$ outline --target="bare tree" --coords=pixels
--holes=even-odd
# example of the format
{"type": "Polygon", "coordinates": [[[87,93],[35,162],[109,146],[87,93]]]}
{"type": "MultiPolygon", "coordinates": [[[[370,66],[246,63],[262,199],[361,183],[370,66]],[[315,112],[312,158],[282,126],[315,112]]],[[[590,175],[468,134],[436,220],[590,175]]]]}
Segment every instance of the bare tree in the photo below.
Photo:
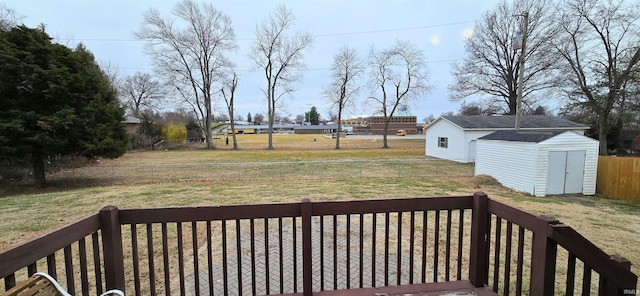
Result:
{"type": "Polygon", "coordinates": [[[328,99],[334,110],[337,109],[337,127],[338,134],[336,137],[336,149],[340,149],[340,133],[342,130],[342,119],[343,111],[350,106],[353,106],[354,97],[361,87],[356,84],[358,79],[364,71],[364,67],[357,54],[355,49],[344,46],[335,54],[331,69],[332,73],[330,83],[324,90],[324,94],[328,99]]]}
{"type": "Polygon", "coordinates": [[[170,17],[163,18],[158,10],[152,9],[144,13],[144,19],[141,30],[136,33],[137,37],[148,41],[146,51],[152,56],[156,70],[168,84],[173,86],[177,92],[191,107],[202,122],[208,149],[215,148],[212,139],[211,123],[213,114],[212,109],[212,91],[216,89],[213,84],[228,70],[231,63],[223,54],[236,48],[235,33],[231,26],[231,19],[224,13],[214,8],[211,4],[203,3],[199,5],[191,0],[182,0],[173,9],[174,18],[170,17]]]}
{"type": "Polygon", "coordinates": [[[295,18],[291,11],[283,5],[278,5],[274,11],[257,26],[255,32],[256,40],[253,46],[251,56],[256,66],[264,72],[266,80],[266,87],[262,89],[267,101],[268,109],[268,149],[273,149],[272,137],[276,111],[279,102],[284,95],[293,92],[292,83],[301,78],[301,73],[296,70],[302,67],[303,50],[309,46],[313,40],[312,35],[308,33],[298,33],[291,35],[285,35],[294,24],[295,18]]]}
{"type": "Polygon", "coordinates": [[[24,16],[18,14],[15,10],[8,7],[3,3],[0,3],[0,30],[10,30],[10,28],[15,27],[21,19],[24,19],[24,16]]]}
{"type": "Polygon", "coordinates": [[[463,102],[460,107],[458,114],[463,116],[476,115],[491,116],[501,112],[494,106],[483,106],[477,103],[469,103],[463,102]]]}
{"type": "Polygon", "coordinates": [[[164,87],[160,82],[152,78],[150,74],[146,73],[136,72],[135,74],[128,76],[121,81],[119,89],[119,94],[127,110],[134,116],[139,117],[142,112],[152,112],[157,110],[158,103],[166,94],[164,87]]]}
{"type": "Polygon", "coordinates": [[[117,65],[113,63],[109,60],[110,61],[101,61],[99,64],[100,68],[114,89],[119,92],[120,80],[120,71],[118,65],[117,65]]]}
{"type": "Polygon", "coordinates": [[[547,115],[548,111],[548,107],[540,105],[538,105],[531,111],[531,115],[547,115]]]}
{"type": "MultiPolygon", "coordinates": [[[[233,149],[236,150],[238,149],[236,138],[235,126],[234,111],[234,102],[236,87],[237,89],[238,78],[236,73],[233,73],[232,78],[228,79],[225,83],[221,90],[225,103],[227,107],[228,113],[230,120],[230,126],[232,131],[233,143],[233,149]],[[225,90],[226,87],[229,90],[225,90]]],[[[245,119],[240,115],[238,115],[240,120],[245,119]]]]}
{"type": "Polygon", "coordinates": [[[434,115],[433,114],[429,114],[427,117],[423,118],[423,122],[426,123],[430,123],[434,121],[436,119],[434,115]]]}
{"type": "Polygon", "coordinates": [[[487,99],[482,103],[490,107],[499,107],[507,114],[516,114],[517,100],[517,93],[520,67],[518,62],[520,51],[514,48],[512,40],[521,38],[524,17],[518,16],[528,11],[529,21],[527,32],[527,51],[525,56],[526,70],[523,80],[523,106],[533,105],[538,99],[537,94],[553,89],[557,81],[552,73],[557,65],[559,58],[553,49],[553,45],[550,41],[557,33],[558,29],[553,22],[551,4],[549,0],[502,0],[494,9],[486,13],[481,20],[476,23],[473,34],[465,43],[466,56],[461,63],[456,63],[453,68],[454,83],[448,86],[451,94],[451,100],[458,101],[463,100],[472,95],[478,95],[487,99]]]}
{"type": "Polygon", "coordinates": [[[332,122],[336,122],[338,119],[338,115],[332,111],[330,111],[332,110],[328,111],[327,116],[328,121],[332,122]]]}
{"type": "Polygon", "coordinates": [[[214,121],[217,122],[224,123],[230,120],[227,113],[218,113],[218,114],[214,116],[214,121]]]}
{"type": "Polygon", "coordinates": [[[264,120],[264,115],[260,113],[257,113],[253,116],[254,124],[258,124],[258,125],[262,124],[262,123],[264,120]]]}
{"type": "Polygon", "coordinates": [[[397,110],[407,107],[411,101],[416,99],[430,89],[427,83],[427,71],[425,67],[425,62],[422,51],[417,48],[417,46],[409,42],[398,41],[393,47],[387,50],[376,51],[373,47],[370,52],[371,82],[374,89],[374,95],[368,97],[379,107],[378,111],[384,118],[383,148],[388,148],[388,143],[387,139],[389,123],[397,110]]]}
{"type": "Polygon", "coordinates": [[[566,83],[569,91],[569,100],[575,106],[584,109],[595,116],[600,144],[600,155],[607,155],[607,135],[617,119],[611,117],[614,109],[621,104],[635,68],[640,65],[640,3],[622,0],[601,1],[597,0],[568,0],[563,2],[559,10],[563,12],[559,18],[559,25],[562,29],[562,37],[556,44],[556,48],[563,58],[564,66],[562,74],[559,78],[566,83]]]}

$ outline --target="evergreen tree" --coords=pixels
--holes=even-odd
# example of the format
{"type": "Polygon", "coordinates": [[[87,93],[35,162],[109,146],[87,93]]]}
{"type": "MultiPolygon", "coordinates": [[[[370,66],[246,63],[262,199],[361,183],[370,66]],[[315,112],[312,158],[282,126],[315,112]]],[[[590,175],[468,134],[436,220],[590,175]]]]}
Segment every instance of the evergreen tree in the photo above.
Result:
{"type": "Polygon", "coordinates": [[[305,117],[309,119],[310,125],[319,125],[320,119],[320,115],[317,111],[317,108],[314,106],[312,106],[309,112],[306,112],[306,116],[305,117]]]}
{"type": "Polygon", "coordinates": [[[0,31],[0,103],[0,154],[0,158],[29,159],[33,167],[34,181],[37,187],[45,187],[45,169],[43,159],[48,155],[56,154],[92,157],[102,156],[111,158],[121,156],[125,151],[128,139],[122,123],[124,112],[119,106],[115,90],[97,64],[92,54],[81,44],[74,51],[62,45],[51,43],[51,38],[44,32],[44,28],[31,29],[24,26],[19,26],[7,31],[0,31]]]}

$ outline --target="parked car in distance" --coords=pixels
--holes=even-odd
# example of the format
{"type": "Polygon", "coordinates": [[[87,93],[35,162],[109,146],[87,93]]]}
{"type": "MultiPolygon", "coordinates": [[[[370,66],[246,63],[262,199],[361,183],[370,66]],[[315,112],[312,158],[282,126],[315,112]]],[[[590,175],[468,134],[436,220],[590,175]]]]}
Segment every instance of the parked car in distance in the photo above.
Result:
{"type": "Polygon", "coordinates": [[[397,136],[405,136],[407,134],[406,130],[397,130],[396,135],[397,136]]]}

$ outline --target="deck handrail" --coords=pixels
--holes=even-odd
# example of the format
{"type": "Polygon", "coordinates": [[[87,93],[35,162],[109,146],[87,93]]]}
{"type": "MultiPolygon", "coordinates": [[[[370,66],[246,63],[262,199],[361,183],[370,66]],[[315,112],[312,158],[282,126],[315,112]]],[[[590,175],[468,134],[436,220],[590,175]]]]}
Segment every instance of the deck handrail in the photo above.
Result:
{"type": "Polygon", "coordinates": [[[581,260],[595,271],[620,288],[635,289],[639,277],[630,271],[630,262],[624,258],[616,255],[609,255],[607,254],[568,225],[562,224],[549,225],[548,237],[567,250],[581,260]]]}
{"type": "Polygon", "coordinates": [[[100,223],[97,212],[96,213],[61,227],[55,230],[40,236],[27,242],[22,243],[9,248],[0,253],[0,262],[2,262],[2,268],[0,268],[0,278],[4,278],[10,275],[16,271],[27,266],[40,259],[45,257],[97,231],[100,230],[100,223]]]}

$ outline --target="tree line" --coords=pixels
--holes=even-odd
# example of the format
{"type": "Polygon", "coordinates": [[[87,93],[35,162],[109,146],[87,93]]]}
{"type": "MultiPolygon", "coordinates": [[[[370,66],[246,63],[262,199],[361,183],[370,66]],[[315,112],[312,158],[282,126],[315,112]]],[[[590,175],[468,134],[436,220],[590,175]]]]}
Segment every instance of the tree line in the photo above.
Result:
{"type": "MultiPolygon", "coordinates": [[[[237,49],[231,18],[209,3],[184,0],[175,5],[170,16],[162,16],[158,10],[150,9],[143,14],[142,28],[135,35],[147,42],[146,51],[152,58],[157,79],[154,83],[141,83],[139,78],[148,74],[137,73],[126,78],[124,93],[129,106],[133,113],[139,113],[142,106],[147,110],[153,110],[154,93],[178,94],[183,104],[193,111],[197,118],[209,149],[215,148],[212,138],[210,124],[214,119],[212,99],[216,96],[224,101],[231,129],[233,130],[237,119],[242,118],[235,114],[233,97],[236,87],[240,82],[234,64],[227,56],[237,49]],[[145,91],[145,86],[156,86],[157,91],[145,91]],[[130,91],[131,87],[137,85],[138,91],[130,91]]],[[[354,105],[354,100],[363,86],[364,71],[369,70],[369,94],[366,101],[375,104],[378,113],[385,117],[386,121],[383,147],[388,147],[386,137],[389,119],[398,112],[404,112],[410,103],[428,90],[424,53],[413,43],[398,40],[391,48],[379,49],[372,47],[367,60],[360,59],[355,49],[345,46],[335,54],[331,70],[331,81],[324,91],[324,96],[335,111],[337,122],[341,121],[344,110],[354,105]]],[[[295,14],[282,3],[256,24],[255,37],[249,57],[258,71],[264,74],[264,84],[260,88],[267,106],[266,122],[268,126],[268,138],[267,149],[273,149],[273,125],[289,117],[283,116],[277,117],[285,104],[282,100],[294,91],[293,84],[301,78],[305,51],[313,42],[313,36],[310,32],[294,31],[295,14]]],[[[314,106],[311,111],[305,114],[305,122],[316,122],[320,119],[314,106]]],[[[339,149],[339,138],[335,146],[339,149]]]]}
{"type": "Polygon", "coordinates": [[[640,127],[640,6],[640,2],[624,0],[564,0],[560,1],[542,0],[508,1],[502,0],[476,23],[473,35],[465,43],[466,55],[463,61],[456,63],[453,69],[454,83],[449,86],[452,101],[461,101],[473,96],[479,99],[475,102],[485,114],[516,114],[518,84],[522,81],[522,102],[526,112],[533,113],[545,103],[560,105],[559,115],[591,126],[590,135],[600,141],[600,153],[606,155],[610,147],[621,146],[621,131],[640,127]],[[521,78],[519,58],[523,51],[514,46],[515,41],[523,40],[525,35],[528,46],[524,56],[526,68],[521,78]],[[618,142],[609,146],[608,139],[613,134],[618,134],[618,142]],[[523,16],[528,13],[528,22],[526,27],[523,16]]]}
{"type": "MultiPolygon", "coordinates": [[[[607,154],[609,137],[626,129],[638,127],[640,108],[638,91],[640,51],[640,4],[629,0],[527,0],[523,1],[503,0],[476,22],[472,36],[465,41],[465,58],[453,65],[454,82],[449,87],[451,101],[470,101],[461,107],[482,114],[517,114],[518,88],[522,83],[522,105],[525,113],[534,114],[554,113],[591,126],[590,136],[599,139],[601,154],[607,154]],[[520,64],[522,50],[516,46],[526,40],[527,49],[520,64]],[[551,110],[546,104],[559,106],[559,110],[551,110]]],[[[174,85],[202,123],[210,122],[211,90],[224,90],[235,75],[232,61],[225,58],[225,51],[236,50],[231,19],[211,5],[185,0],[176,5],[172,14],[182,20],[182,29],[152,9],[144,14],[143,29],[136,35],[150,42],[149,50],[161,80],[184,86],[174,85]],[[205,42],[194,37],[209,38],[205,42]]],[[[363,103],[375,106],[375,112],[385,117],[387,125],[392,115],[407,111],[412,101],[428,92],[429,87],[424,54],[415,44],[399,40],[391,48],[379,49],[372,46],[363,59],[356,49],[345,45],[334,54],[329,83],[322,92],[331,108],[331,116],[340,125],[344,110],[363,103]]],[[[277,118],[279,109],[284,105],[283,97],[294,91],[293,83],[300,79],[304,50],[313,44],[313,36],[307,32],[291,32],[296,21],[293,12],[280,4],[257,25],[250,56],[257,70],[264,73],[265,83],[261,89],[268,107],[266,120],[269,125],[269,149],[273,149],[271,134],[273,123],[283,121],[277,118]]],[[[387,147],[386,128],[383,147],[387,147]]],[[[234,115],[228,114],[233,127],[234,115]]],[[[339,137],[335,146],[339,149],[339,137]]],[[[620,134],[616,144],[620,145],[620,134]]]]}
{"type": "MultiPolygon", "coordinates": [[[[116,157],[122,154],[129,143],[122,124],[125,109],[143,120],[142,128],[154,133],[154,117],[165,98],[178,97],[181,103],[180,111],[190,124],[204,133],[207,148],[214,149],[211,125],[216,118],[213,108],[217,100],[223,102],[233,130],[236,120],[245,118],[235,113],[236,89],[242,82],[229,55],[238,48],[231,18],[210,3],[182,0],[176,4],[169,17],[152,8],[143,14],[141,28],[134,34],[146,43],[146,52],[153,60],[154,74],[138,73],[120,79],[116,71],[98,64],[90,51],[81,44],[73,49],[52,42],[44,26],[29,28],[19,24],[21,17],[14,11],[0,3],[0,98],[3,108],[0,112],[0,156],[4,159],[30,159],[37,185],[44,186],[44,158],[54,154],[116,157]]],[[[602,154],[607,154],[608,138],[612,132],[638,126],[640,110],[640,3],[627,0],[502,0],[476,23],[473,35],[465,41],[466,57],[453,66],[454,83],[449,86],[451,100],[475,100],[474,104],[465,104],[466,111],[484,114],[515,114],[518,100],[518,87],[522,88],[522,104],[528,113],[546,112],[543,104],[550,100],[560,106],[559,114],[592,126],[602,154]],[[528,46],[523,63],[518,62],[524,53],[513,44],[526,41],[528,46]]],[[[387,136],[389,121],[397,113],[407,112],[412,102],[430,90],[424,52],[417,45],[407,41],[397,40],[393,45],[382,49],[372,45],[364,56],[346,44],[334,53],[329,82],[323,93],[339,126],[345,110],[359,104],[370,104],[385,118],[384,147],[388,147],[387,136]]],[[[259,115],[269,124],[267,149],[274,149],[272,138],[273,124],[289,117],[280,115],[286,96],[294,91],[293,84],[301,78],[305,52],[313,43],[313,34],[295,30],[295,15],[282,3],[256,24],[250,56],[255,68],[264,75],[264,83],[260,88],[268,108],[267,114],[247,115],[247,121],[258,121],[259,115]]],[[[314,108],[305,115],[306,121],[320,116],[314,108]]],[[[336,137],[336,149],[340,148],[340,138],[336,137]]]]}

